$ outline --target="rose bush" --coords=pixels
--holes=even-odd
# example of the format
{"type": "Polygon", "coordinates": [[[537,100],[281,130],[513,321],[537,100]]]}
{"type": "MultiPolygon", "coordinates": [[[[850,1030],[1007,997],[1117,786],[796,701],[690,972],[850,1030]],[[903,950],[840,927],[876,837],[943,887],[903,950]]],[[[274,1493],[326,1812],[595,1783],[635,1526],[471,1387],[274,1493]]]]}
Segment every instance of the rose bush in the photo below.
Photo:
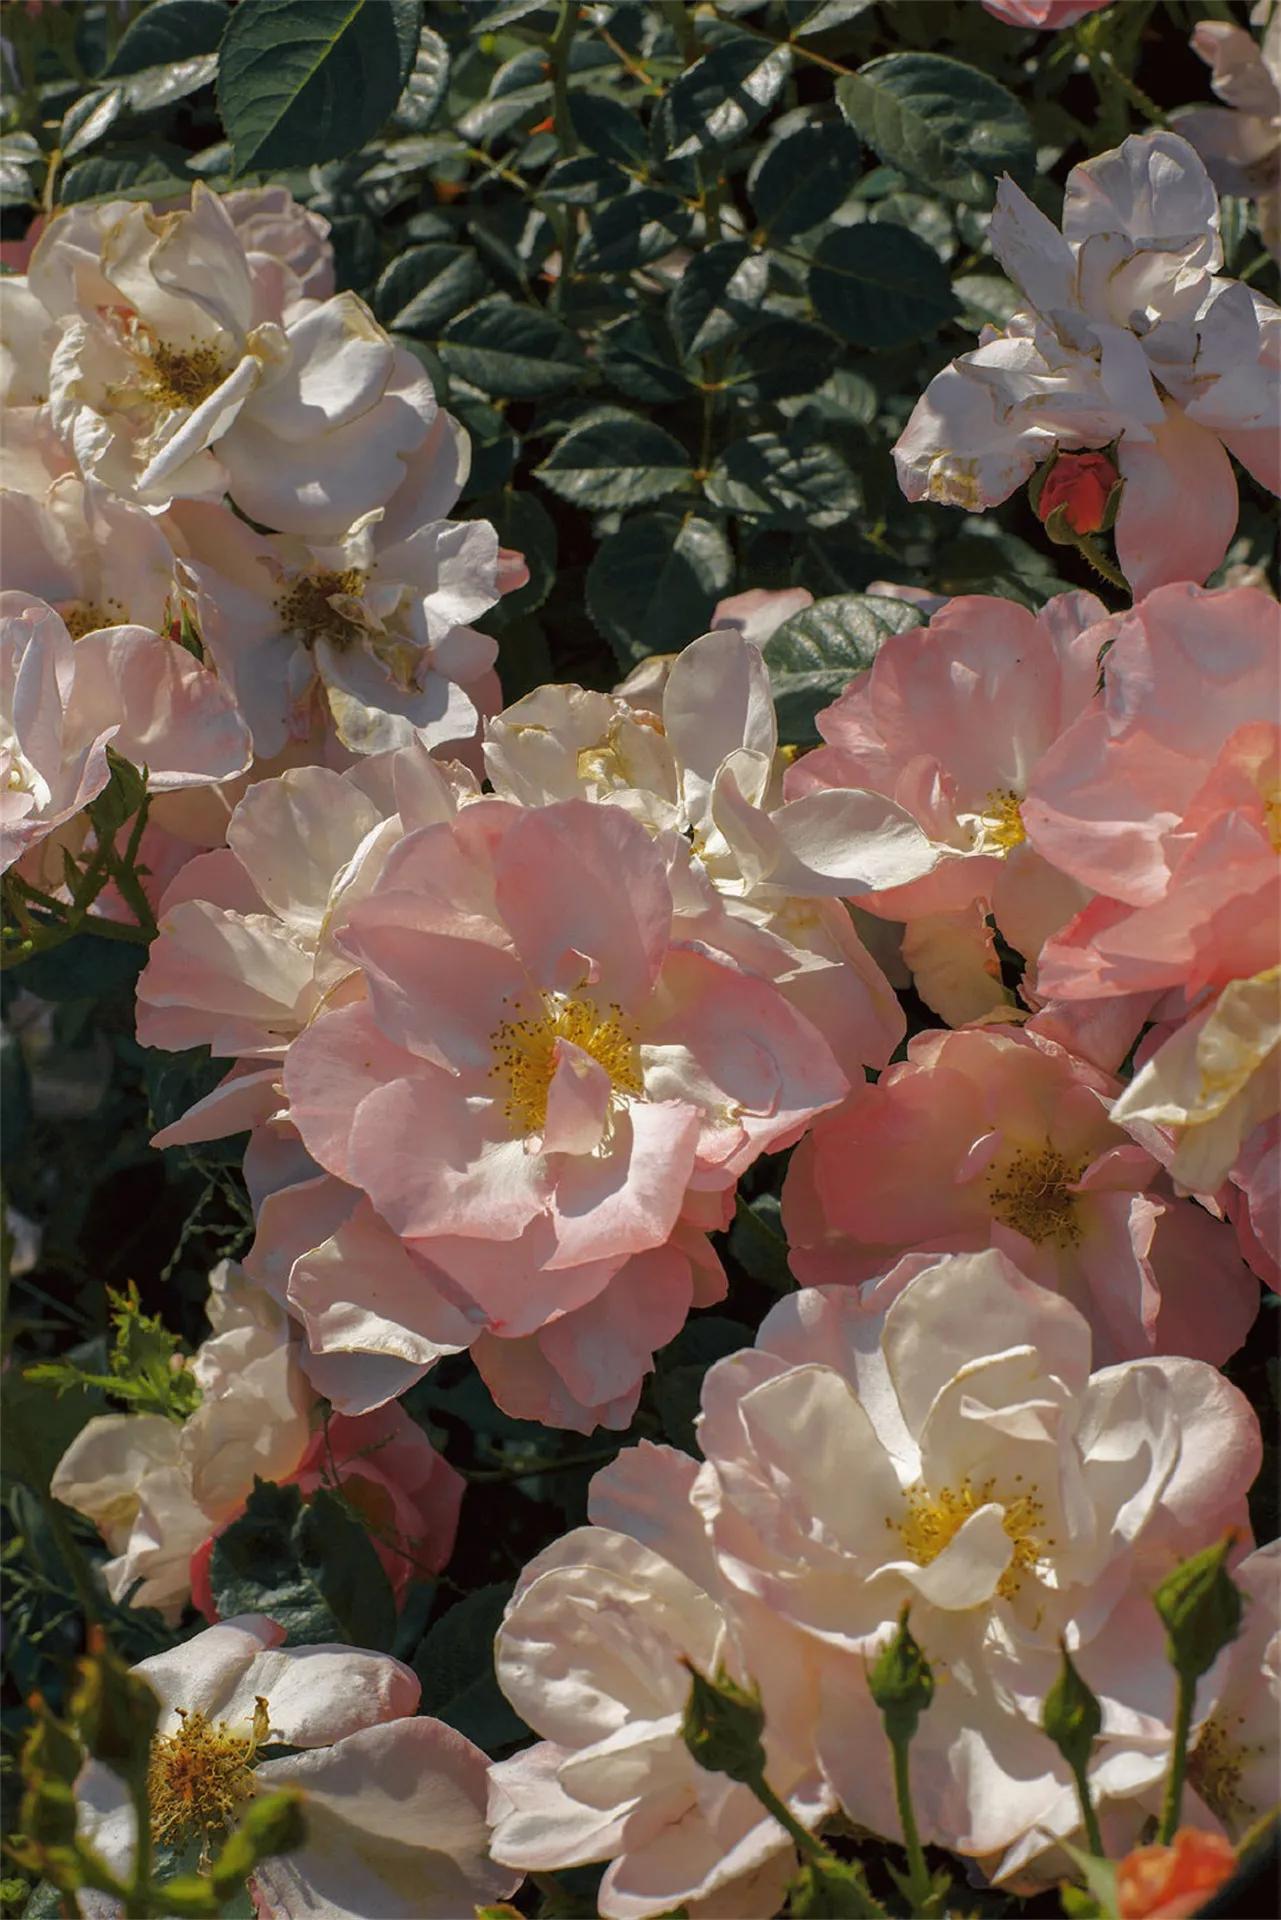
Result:
{"type": "Polygon", "coordinates": [[[658,1917],[1004,1914],[1185,1912],[1257,1899],[1278,1785],[1276,1420],[1281,624],[1268,570],[1277,548],[1276,8],[1112,0],[729,0],[578,5],[572,0],[35,0],[8,8],[0,40],[0,660],[0,1008],[5,1824],[4,1915],[658,1917]]]}

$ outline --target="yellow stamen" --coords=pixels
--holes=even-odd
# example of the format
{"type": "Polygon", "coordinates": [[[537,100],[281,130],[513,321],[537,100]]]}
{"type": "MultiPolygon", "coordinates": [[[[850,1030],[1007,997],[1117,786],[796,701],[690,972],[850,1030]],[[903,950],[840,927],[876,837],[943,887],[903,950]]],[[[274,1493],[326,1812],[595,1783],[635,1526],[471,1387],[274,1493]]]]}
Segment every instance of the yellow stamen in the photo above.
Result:
{"type": "MultiPolygon", "coordinates": [[[[967,1477],[958,1488],[945,1487],[932,1493],[919,1482],[905,1490],[906,1513],[897,1521],[886,1518],[886,1528],[899,1533],[906,1554],[918,1565],[928,1565],[940,1555],[975,1511],[996,1499],[994,1478],[975,1486],[967,1477]]],[[[1003,1598],[1012,1599],[1019,1593],[1024,1576],[1046,1558],[1046,1549],[1056,1543],[1051,1539],[1042,1541],[1038,1533],[1046,1512],[1033,1487],[1003,1501],[1003,1528],[1013,1547],[1012,1558],[996,1587],[1003,1598]]]]}
{"type": "Polygon", "coordinates": [[[357,567],[339,571],[321,569],[297,577],[276,601],[276,609],[284,628],[309,648],[322,639],[339,648],[347,646],[360,630],[356,622],[332,603],[337,596],[359,597],[366,583],[366,575],[357,567]]]}
{"type": "Polygon", "coordinates": [[[210,1841],[226,1829],[239,1807],[253,1792],[252,1768],[258,1749],[270,1734],[267,1700],[257,1698],[251,1731],[232,1731],[225,1722],[211,1723],[202,1712],[177,1709],[181,1724],[175,1733],[158,1736],[152,1741],[148,1777],[153,1836],[157,1843],[182,1847],[199,1837],[206,1852],[210,1841]]]}
{"type": "Polygon", "coordinates": [[[984,851],[1006,854],[1026,840],[1026,834],[1021,814],[1019,796],[1012,788],[990,790],[986,797],[980,823],[980,845],[984,851]]]}
{"type": "Polygon", "coordinates": [[[616,1094],[641,1095],[644,1087],[634,1038],[627,1028],[621,1009],[615,1002],[603,1013],[589,998],[543,994],[541,1011],[529,1018],[503,1021],[491,1037],[495,1057],[490,1074],[506,1086],[504,1110],[514,1137],[539,1133],[545,1128],[548,1096],[555,1069],[556,1041],[563,1039],[577,1046],[606,1071],[616,1094]]]}
{"type": "MultiPolygon", "coordinates": [[[[1212,1714],[1205,1724],[1188,1763],[1188,1778],[1211,1810],[1229,1827],[1246,1826],[1259,1809],[1241,1793],[1241,1778],[1247,1761],[1262,1754],[1263,1745],[1245,1743],[1236,1738],[1220,1716],[1212,1714]]],[[[1236,1716],[1235,1726],[1244,1725],[1242,1716],[1236,1716]]]]}
{"type": "Polygon", "coordinates": [[[1083,1236],[1077,1206],[1078,1196],[1069,1189],[1080,1176],[1081,1167],[1069,1164],[1055,1148],[1048,1146],[1039,1152],[1019,1152],[989,1176],[989,1204],[995,1217],[1037,1245],[1048,1243],[1064,1248],[1078,1244],[1083,1236]]]}
{"type": "Polygon", "coordinates": [[[118,599],[111,598],[105,602],[77,600],[64,604],[59,611],[72,640],[79,640],[89,633],[110,626],[124,624],[127,611],[118,599]]]}
{"type": "Polygon", "coordinates": [[[205,343],[182,350],[157,340],[149,346],[147,393],[154,402],[174,409],[195,408],[214,393],[223,382],[227,372],[222,355],[214,344],[205,343]]]}

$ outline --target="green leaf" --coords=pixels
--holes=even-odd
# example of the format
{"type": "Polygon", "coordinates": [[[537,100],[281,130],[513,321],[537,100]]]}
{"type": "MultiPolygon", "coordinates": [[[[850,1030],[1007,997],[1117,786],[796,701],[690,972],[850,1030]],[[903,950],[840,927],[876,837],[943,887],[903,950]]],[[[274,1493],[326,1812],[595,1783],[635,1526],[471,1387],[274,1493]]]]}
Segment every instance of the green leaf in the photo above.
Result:
{"type": "Polygon", "coordinates": [[[119,116],[124,104],[123,90],[117,86],[109,89],[87,93],[76,100],[64,115],[59,132],[57,143],[63,154],[69,158],[85,150],[103,136],[119,116]]]}
{"type": "Polygon", "coordinates": [[[430,128],[444,102],[449,86],[451,63],[448,45],[441,35],[428,26],[423,26],[420,30],[412,64],[395,110],[397,124],[414,134],[423,134],[430,128]]]}
{"type": "Polygon", "coordinates": [[[705,353],[754,324],[758,318],[769,275],[769,263],[763,254],[734,241],[722,241],[695,255],[668,298],[667,316],[679,350],[686,355],[705,353]]]}
{"type": "Polygon", "coordinates": [[[786,744],[813,745],[818,739],[814,716],[837,697],[855,674],[871,666],[886,637],[922,625],[919,611],[905,602],[851,593],[819,600],[780,626],[762,649],[771,673],[781,741],[786,744]]]}
{"type": "Polygon", "coordinates": [[[792,51],[785,45],[771,46],[754,36],[738,35],[711,50],[683,73],[660,103],[658,116],[668,158],[678,160],[735,142],[761,119],[780,94],[792,67],[792,51]]]}
{"type": "Polygon", "coordinates": [[[688,398],[691,383],[680,363],[669,327],[661,313],[649,307],[625,316],[598,336],[597,363],[608,382],[629,398],[652,404],[668,403],[688,398]]]}
{"type": "Polygon", "coordinates": [[[864,348],[887,349],[929,336],[955,312],[956,303],[946,269],[932,248],[904,228],[888,223],[834,229],[825,236],[815,254],[807,284],[816,315],[842,339],[864,348]]]}
{"type": "Polygon", "coordinates": [[[770,243],[783,241],[812,229],[828,219],[848,196],[860,172],[861,146],[856,134],[843,122],[810,123],[770,146],[749,175],[748,188],[757,219],[770,243]]]}
{"type": "Polygon", "coordinates": [[[439,350],[448,370],[484,392],[501,398],[524,399],[559,393],[577,385],[586,367],[575,335],[551,315],[501,296],[492,296],[452,322],[439,350]]]}
{"type": "Polygon", "coordinates": [[[750,1278],[780,1293],[791,1291],[797,1284],[790,1270],[788,1242],[782,1226],[780,1201],[776,1194],[762,1193],[749,1202],[740,1194],[737,1199],[735,1218],[730,1228],[728,1240],[729,1251],[750,1278]]]}
{"type": "Polygon", "coordinates": [[[219,54],[218,110],[231,144],[237,173],[320,164],[350,154],[378,131],[394,110],[419,48],[420,0],[306,0],[243,0],[230,17],[219,54]]]}
{"type": "Polygon", "coordinates": [[[779,527],[797,529],[835,526],[855,513],[862,502],[857,480],[838,448],[791,429],[782,434],[762,433],[731,443],[720,455],[706,481],[707,497],[727,510],[779,527]]]}
{"type": "Polygon", "coordinates": [[[81,931],[65,942],[22,963],[20,983],[43,1000],[55,1002],[103,999],[122,994],[132,999],[137,978],[148,956],[144,947],[98,937],[90,931],[81,931]]]}
{"type": "Polygon", "coordinates": [[[470,248],[438,243],[411,247],[395,257],[376,283],[372,304],[378,319],[390,330],[435,339],[451,319],[478,300],[488,284],[477,255],[470,248]]]}
{"type": "Polygon", "coordinates": [[[558,541],[554,522],[533,492],[507,488],[495,498],[477,503],[473,512],[493,524],[501,546],[521,552],[531,573],[527,585],[505,596],[488,617],[491,621],[499,614],[504,628],[512,619],[533,611],[543,604],[555,583],[558,541]]]}
{"type": "Polygon", "coordinates": [[[494,1670],[493,1645],[512,1588],[497,1584],[483,1587],[463,1597],[434,1623],[422,1640],[413,1663],[423,1686],[420,1711],[444,1721],[489,1753],[524,1739],[529,1731],[499,1689],[494,1670]]]}
{"type": "Polygon", "coordinates": [[[963,63],[931,53],[907,52],[878,58],[837,82],[837,100],[848,121],[884,162],[900,169],[932,193],[983,207],[992,204],[993,181],[1006,171],[1023,187],[1030,186],[1036,167],[1035,141],[1025,111],[1012,94],[987,75],[963,63]]]}
{"type": "Polygon", "coordinates": [[[627,192],[630,184],[627,176],[611,163],[591,154],[582,154],[563,161],[554,166],[544,179],[539,191],[540,201],[595,208],[627,192]]]}
{"type": "Polygon", "coordinates": [[[571,428],[534,472],[544,485],[573,504],[593,510],[628,507],[660,500],[693,486],[692,462],[684,447],[665,430],[637,416],[611,409],[571,428]]]}
{"type": "Polygon", "coordinates": [[[313,1644],[334,1640],[379,1651],[390,1645],[395,1629],[395,1605],[388,1579],[365,1527],[352,1516],[340,1496],[321,1487],[305,1505],[297,1486],[279,1486],[256,1479],[243,1514],[216,1537],[210,1561],[210,1577],[215,1604],[222,1618],[245,1612],[264,1612],[287,1629],[290,1644],[313,1644]]]}
{"type": "Polygon", "coordinates": [[[752,1330],[741,1323],[719,1315],[704,1314],[689,1321],[672,1342],[658,1354],[653,1390],[654,1402],[663,1424],[664,1438],[684,1452],[698,1456],[694,1422],[699,1412],[702,1381],[709,1367],[718,1359],[752,1344],[752,1330]]]}
{"type": "Polygon", "coordinates": [[[709,520],[670,513],[657,513],[630,519],[600,544],[585,579],[587,604],[593,622],[609,642],[622,669],[629,669],[650,653],[676,651],[706,631],[714,605],[728,591],[733,575],[733,558],[723,532],[709,520]]]}
{"type": "Polygon", "coordinates": [[[104,198],[163,201],[191,191],[191,177],[182,171],[183,156],[177,152],[156,151],[154,145],[146,150],[140,148],[108,155],[93,155],[72,165],[62,177],[58,187],[58,203],[63,206],[104,198]]]}
{"type": "Polygon", "coordinates": [[[728,380],[730,390],[751,401],[766,402],[813,392],[831,376],[841,355],[841,346],[828,331],[804,321],[782,317],[768,320],[754,330],[738,349],[728,380]]]}
{"type": "Polygon", "coordinates": [[[609,202],[591,224],[579,248],[575,262],[577,272],[595,274],[627,271],[654,261],[685,240],[692,225],[692,214],[674,195],[657,188],[639,188],[609,202]]]}
{"type": "Polygon", "coordinates": [[[31,198],[33,193],[31,170],[44,164],[42,150],[33,135],[28,132],[15,130],[0,136],[0,199],[11,206],[31,198]]]}
{"type": "Polygon", "coordinates": [[[622,168],[636,168],[644,165],[647,148],[642,124],[637,114],[608,96],[596,93],[574,92],[570,94],[570,119],[576,139],[592,152],[622,168]]]}
{"type": "Polygon", "coordinates": [[[490,494],[507,484],[513,471],[518,445],[517,439],[502,413],[482,400],[464,394],[450,394],[449,407],[467,431],[471,442],[471,466],[462,494],[464,501],[490,494]]]}
{"type": "Polygon", "coordinates": [[[124,101],[134,112],[147,111],[171,104],[215,79],[219,43],[230,19],[224,0],[155,0],[126,27],[103,77],[121,80],[124,101]]]}

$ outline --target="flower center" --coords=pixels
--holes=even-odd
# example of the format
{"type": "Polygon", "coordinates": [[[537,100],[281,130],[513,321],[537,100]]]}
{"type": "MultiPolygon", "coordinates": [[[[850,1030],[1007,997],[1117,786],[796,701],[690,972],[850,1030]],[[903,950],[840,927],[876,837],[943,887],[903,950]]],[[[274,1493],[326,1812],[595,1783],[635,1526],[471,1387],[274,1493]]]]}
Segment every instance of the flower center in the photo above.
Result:
{"type": "Polygon", "coordinates": [[[341,570],[320,569],[297,577],[275,601],[276,610],[286,631],[293,634],[309,649],[323,639],[338,648],[347,647],[360,630],[358,624],[332,602],[339,596],[359,597],[366,583],[366,577],[358,567],[341,570]]]}
{"type": "Polygon", "coordinates": [[[258,1749],[269,1736],[269,1719],[267,1701],[258,1696],[250,1732],[232,1731],[225,1722],[211,1723],[202,1712],[177,1709],[181,1723],[177,1732],[157,1736],[152,1742],[148,1775],[153,1837],[159,1843],[182,1847],[198,1836],[205,1844],[226,1828],[238,1808],[253,1792],[252,1766],[258,1749]]]}
{"type": "Polygon", "coordinates": [[[1018,1152],[1001,1168],[993,1171],[989,1186],[989,1202],[993,1216],[1037,1245],[1048,1243],[1064,1248],[1078,1244],[1082,1236],[1077,1204],[1079,1196],[1070,1190],[1083,1169],[1068,1163],[1055,1148],[1048,1146],[1039,1152],[1018,1152]]]}
{"type": "MultiPolygon", "coordinates": [[[[1236,1739],[1220,1717],[1211,1714],[1188,1761],[1188,1777],[1208,1806],[1226,1825],[1239,1827],[1247,1823],[1257,1810],[1241,1791],[1241,1778],[1246,1762],[1264,1751],[1262,1745],[1244,1743],[1236,1739]]],[[[1244,1718],[1236,1715],[1235,1724],[1241,1727],[1244,1718]]]]}
{"type": "Polygon", "coordinates": [[[156,404],[172,409],[195,408],[216,391],[226,377],[224,358],[218,348],[209,342],[184,349],[176,348],[158,340],[149,346],[147,354],[148,367],[147,394],[156,404]]]}
{"type": "Polygon", "coordinates": [[[1019,796],[1012,788],[990,790],[985,799],[984,810],[979,819],[979,844],[983,851],[1006,854],[1025,841],[1026,835],[1021,814],[1019,796]]]}
{"type": "MultiPolygon", "coordinates": [[[[932,1493],[919,1482],[905,1490],[906,1513],[897,1521],[886,1519],[887,1528],[898,1533],[908,1556],[918,1565],[928,1565],[942,1553],[972,1514],[993,1500],[995,1481],[990,1478],[976,1486],[968,1477],[957,1488],[945,1487],[932,1493]]],[[[998,1592],[1007,1600],[1017,1596],[1026,1573],[1035,1569],[1055,1542],[1038,1536],[1046,1514],[1034,1487],[1003,1502],[1003,1528],[1012,1545],[1012,1559],[998,1582],[998,1592]]],[[[1015,1475],[1016,1486],[1023,1476],[1015,1475]]]]}
{"type": "Polygon", "coordinates": [[[504,1111],[515,1138],[544,1131],[548,1097],[555,1070],[557,1040],[572,1042],[604,1069],[616,1094],[642,1095],[643,1085],[634,1037],[627,1029],[620,1007],[615,1003],[603,1014],[588,998],[545,993],[540,1013],[525,1019],[503,1021],[490,1038],[495,1053],[490,1075],[506,1088],[504,1111]]]}
{"type": "Polygon", "coordinates": [[[72,640],[79,640],[87,634],[109,626],[122,624],[126,618],[126,609],[118,599],[111,598],[104,603],[96,601],[74,600],[63,605],[58,610],[72,640]]]}

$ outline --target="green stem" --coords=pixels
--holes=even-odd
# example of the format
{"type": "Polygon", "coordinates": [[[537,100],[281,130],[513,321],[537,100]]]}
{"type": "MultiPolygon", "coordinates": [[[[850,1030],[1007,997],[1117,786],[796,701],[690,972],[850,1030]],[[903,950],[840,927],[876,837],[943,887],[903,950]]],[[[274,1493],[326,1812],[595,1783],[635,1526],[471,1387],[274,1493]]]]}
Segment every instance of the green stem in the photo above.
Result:
{"type": "Polygon", "coordinates": [[[1122,592],[1133,597],[1129,582],[1118,568],[1114,567],[1089,535],[1079,534],[1073,543],[1091,567],[1110,584],[1122,592]]]}
{"type": "Polygon", "coordinates": [[[1098,1858],[1105,1858],[1106,1854],[1085,1768],[1073,1766],[1073,1777],[1089,1851],[1098,1858]]]}
{"type": "Polygon", "coordinates": [[[1196,1682],[1179,1673],[1177,1677],[1176,1707],[1172,1746],[1157,1839],[1160,1844],[1170,1845],[1179,1824],[1195,1698],[1196,1682]]]}
{"type": "Polygon", "coordinates": [[[795,1818],[787,1806],[767,1783],[762,1772],[759,1777],[746,1783],[757,1799],[790,1836],[802,1857],[818,1865],[828,1865],[834,1862],[835,1856],[795,1818]]]}
{"type": "Polygon", "coordinates": [[[909,1894],[915,1912],[923,1911],[931,1890],[931,1881],[917,1824],[910,1790],[909,1743],[906,1739],[891,1740],[895,1797],[908,1864],[909,1894]]]}
{"type": "Polygon", "coordinates": [[[578,146],[571,119],[569,95],[569,60],[577,19],[577,0],[561,0],[560,17],[549,44],[549,56],[552,68],[553,103],[555,131],[563,155],[568,158],[577,154],[578,146]]]}

